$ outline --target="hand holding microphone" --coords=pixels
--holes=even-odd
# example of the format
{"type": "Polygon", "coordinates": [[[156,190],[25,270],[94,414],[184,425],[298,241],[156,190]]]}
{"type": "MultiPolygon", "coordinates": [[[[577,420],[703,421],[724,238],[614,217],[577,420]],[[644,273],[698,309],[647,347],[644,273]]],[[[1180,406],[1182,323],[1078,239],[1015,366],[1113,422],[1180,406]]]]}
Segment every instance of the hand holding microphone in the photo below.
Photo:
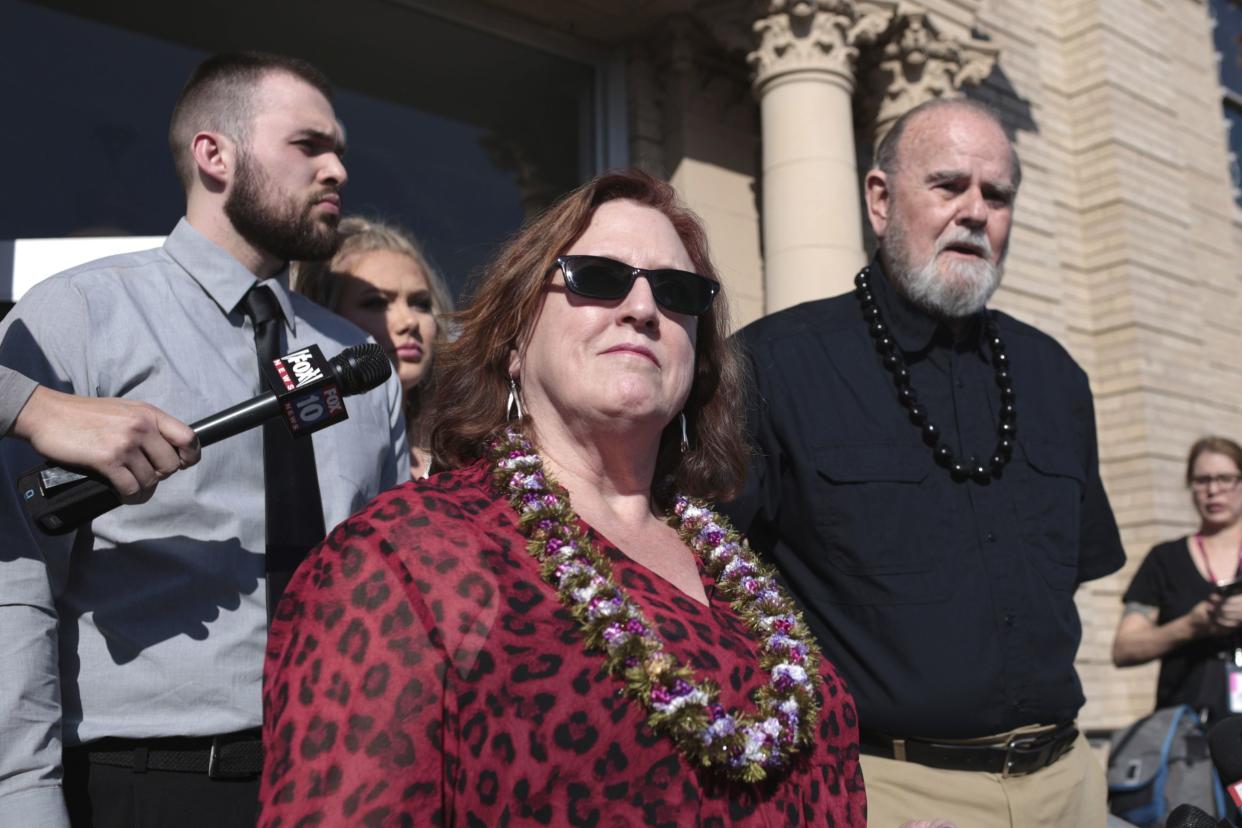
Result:
{"type": "Polygon", "coordinates": [[[149,499],[158,483],[180,469],[188,468],[199,461],[199,445],[190,427],[153,406],[130,399],[82,397],[39,386],[34,391],[13,424],[11,434],[27,441],[42,455],[63,464],[91,469],[108,481],[125,503],[139,503],[149,499]]]}
{"type": "MultiPolygon", "coordinates": [[[[274,360],[265,377],[272,390],[189,425],[200,446],[206,446],[256,426],[273,417],[280,416],[295,437],[303,437],[348,417],[342,398],[378,387],[391,375],[391,363],[379,346],[369,343],[348,348],[328,362],[318,347],[313,345],[274,360]]],[[[122,503],[121,495],[102,477],[93,473],[85,474],[49,463],[24,473],[18,480],[19,494],[36,524],[45,534],[66,534],[122,503]]]]}

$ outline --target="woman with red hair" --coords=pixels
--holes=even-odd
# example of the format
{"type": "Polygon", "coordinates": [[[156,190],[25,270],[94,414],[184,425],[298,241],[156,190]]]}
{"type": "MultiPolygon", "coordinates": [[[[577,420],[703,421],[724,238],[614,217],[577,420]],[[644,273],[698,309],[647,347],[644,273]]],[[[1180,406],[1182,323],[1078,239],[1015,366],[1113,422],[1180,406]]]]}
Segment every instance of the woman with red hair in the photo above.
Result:
{"type": "Polygon", "coordinates": [[[450,471],[392,490],[338,528],[297,573],[272,625],[265,688],[265,763],[262,824],[597,825],[865,825],[854,703],[782,588],[709,504],[738,490],[748,458],[741,434],[744,377],[727,335],[727,311],[700,225],[665,184],[640,173],[602,175],[560,201],[518,234],[498,256],[439,359],[441,401],[430,430],[433,452],[450,471]]]}

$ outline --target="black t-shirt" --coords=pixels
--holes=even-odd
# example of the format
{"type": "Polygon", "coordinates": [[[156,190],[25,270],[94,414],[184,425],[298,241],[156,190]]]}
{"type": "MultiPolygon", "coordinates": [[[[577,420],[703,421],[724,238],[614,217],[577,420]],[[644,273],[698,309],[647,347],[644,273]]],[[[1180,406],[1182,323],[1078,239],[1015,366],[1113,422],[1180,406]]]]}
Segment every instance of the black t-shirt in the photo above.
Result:
{"type": "MultiPolygon", "coordinates": [[[[1074,594],[1079,583],[1114,572],[1125,562],[1123,548],[1098,472],[1094,411],[1086,375],[1051,337],[1003,313],[993,312],[1010,362],[1018,412],[1017,445],[1000,478],[985,485],[956,482],[941,468],[901,404],[854,294],[781,310],[749,326],[737,336],[753,364],[757,394],[751,396],[750,433],[759,449],[743,495],[724,507],[758,550],[779,567],[823,647],[852,687],[863,729],[899,737],[968,738],[1074,719],[1084,699],[1073,661],[1082,636],[1074,594]]],[[[981,314],[972,320],[962,341],[900,297],[874,267],[871,289],[909,368],[920,401],[958,455],[992,457],[1002,397],[981,314]]]]}
{"type": "MultiPolygon", "coordinates": [[[[1156,703],[1158,708],[1181,704],[1208,710],[1210,721],[1229,714],[1224,659],[1232,657],[1239,638],[1233,636],[1195,639],[1168,653],[1162,658],[1158,681],[1156,703]]],[[[1202,576],[1190,555],[1186,538],[1160,543],[1152,549],[1140,566],[1122,599],[1127,603],[1136,603],[1159,608],[1156,623],[1162,625],[1183,616],[1212,593],[1213,585],[1202,576]]]]}

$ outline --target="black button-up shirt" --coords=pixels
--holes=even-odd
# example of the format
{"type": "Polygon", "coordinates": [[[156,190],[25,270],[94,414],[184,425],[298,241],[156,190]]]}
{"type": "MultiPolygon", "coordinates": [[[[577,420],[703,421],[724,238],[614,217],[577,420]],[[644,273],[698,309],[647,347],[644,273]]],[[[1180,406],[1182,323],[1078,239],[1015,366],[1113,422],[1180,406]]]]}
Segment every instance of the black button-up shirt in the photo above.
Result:
{"type": "MultiPolygon", "coordinates": [[[[1000,477],[987,484],[956,482],[939,466],[903,407],[870,337],[856,296],[849,294],[788,309],[757,321],[738,334],[759,386],[748,424],[759,451],[744,493],[725,509],[760,552],[778,566],[824,648],[851,686],[864,729],[897,737],[970,738],[1034,724],[1072,720],[1085,700],[1073,663],[1082,633],[1073,595],[1077,584],[1115,571],[1125,562],[1119,534],[1099,477],[1092,396],[1084,373],[1055,339],[1009,316],[993,311],[1010,360],[1018,414],[1016,448],[1000,477]]],[[[995,448],[1000,394],[980,318],[970,320],[961,341],[895,293],[875,264],[871,290],[908,364],[918,397],[958,458],[976,455],[986,466],[995,448]]]]}

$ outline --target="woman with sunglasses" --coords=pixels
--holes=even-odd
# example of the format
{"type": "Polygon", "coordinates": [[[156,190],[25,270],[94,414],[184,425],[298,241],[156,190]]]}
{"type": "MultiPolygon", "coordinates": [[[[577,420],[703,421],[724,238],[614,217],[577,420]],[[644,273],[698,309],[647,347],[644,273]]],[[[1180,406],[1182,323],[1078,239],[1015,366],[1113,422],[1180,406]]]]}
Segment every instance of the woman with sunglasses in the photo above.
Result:
{"type": "Polygon", "coordinates": [[[637,172],[602,175],[556,203],[509,242],[485,274],[470,307],[460,314],[460,335],[440,354],[442,400],[431,429],[433,450],[450,471],[387,492],[342,526],[300,567],[272,624],[267,669],[262,824],[573,825],[865,825],[854,703],[790,600],[709,503],[735,493],[744,474],[743,375],[727,338],[727,311],[701,226],[664,183],[637,172]]]}
{"type": "Polygon", "coordinates": [[[1157,708],[1185,704],[1207,713],[1210,721],[1242,710],[1242,698],[1229,702],[1230,674],[1239,673],[1237,681],[1242,686],[1242,641],[1237,632],[1242,623],[1242,594],[1238,580],[1242,575],[1242,446],[1222,437],[1204,437],[1191,446],[1185,475],[1201,525],[1193,535],[1159,544],[1148,553],[1124,596],[1125,608],[1113,644],[1113,661],[1119,667],[1143,664],[1159,658],[1161,662],[1156,699],[1157,708]]]}

